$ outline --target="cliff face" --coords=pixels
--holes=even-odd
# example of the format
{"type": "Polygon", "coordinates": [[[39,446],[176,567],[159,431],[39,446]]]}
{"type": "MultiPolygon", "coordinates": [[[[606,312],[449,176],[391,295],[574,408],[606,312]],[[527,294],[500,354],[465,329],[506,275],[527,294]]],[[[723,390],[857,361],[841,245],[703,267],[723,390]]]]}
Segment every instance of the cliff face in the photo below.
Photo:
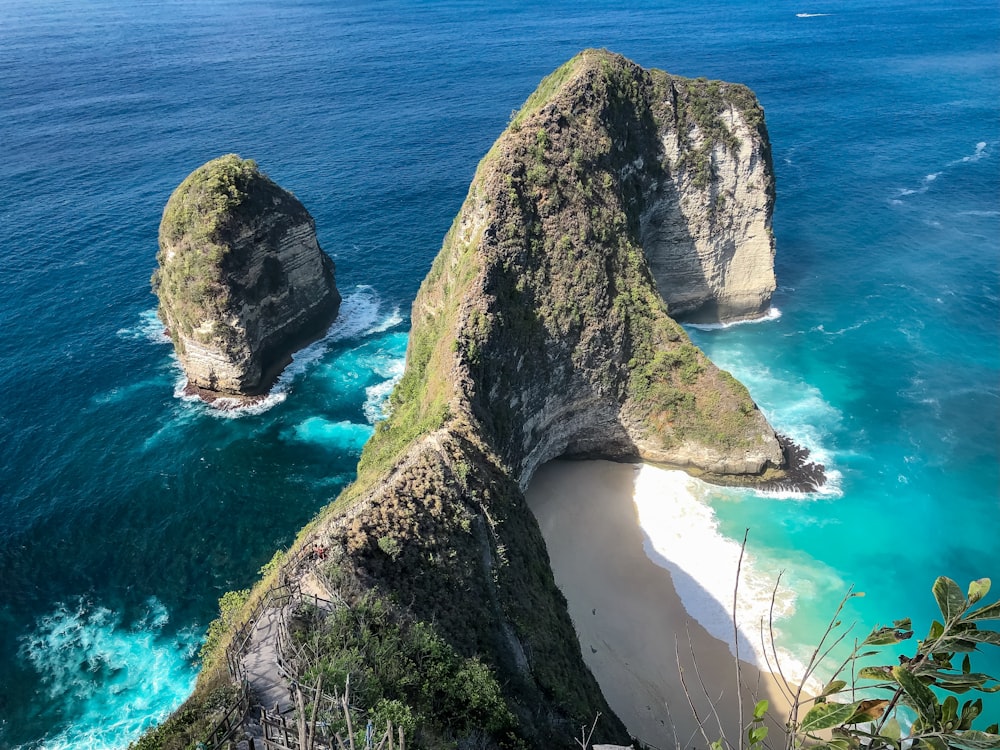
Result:
{"type": "MultiPolygon", "coordinates": [[[[771,225],[775,194],[770,145],[761,110],[746,87],[714,81],[667,78],[669,100],[652,105],[657,112],[659,142],[655,156],[664,168],[665,179],[655,180],[644,186],[644,206],[640,218],[640,238],[659,290],[672,316],[709,321],[757,317],[766,310],[776,285],[773,271],[774,243],[771,225]]],[[[665,75],[654,71],[654,79],[665,75]]]]}
{"type": "Polygon", "coordinates": [[[333,261],[318,246],[313,218],[295,197],[261,173],[254,162],[229,155],[208,162],[186,178],[171,196],[165,208],[159,234],[158,269],[152,280],[159,302],[159,315],[169,330],[188,380],[188,389],[210,400],[217,397],[249,398],[266,392],[294,351],[326,330],[337,314],[340,298],[335,285],[333,261]]]}
{"type": "MultiPolygon", "coordinates": [[[[745,87],[680,80],[602,51],[586,51],[545,79],[478,167],[469,194],[414,302],[406,371],[392,398],[393,415],[379,426],[360,459],[358,478],[317,524],[310,537],[331,550],[337,578],[385,593],[412,617],[434,625],[461,654],[478,654],[494,669],[518,724],[516,731],[531,747],[560,747],[598,712],[612,716],[582,659],[564,600],[554,584],[541,534],[521,493],[540,463],[563,454],[645,459],[680,467],[719,481],[750,483],[779,477],[785,460],[775,435],[741,384],[709,362],[668,314],[668,306],[758,313],[773,288],[769,220],[773,194],[761,109],[745,87]]],[[[622,726],[609,717],[603,736],[622,739],[622,726]]]]}

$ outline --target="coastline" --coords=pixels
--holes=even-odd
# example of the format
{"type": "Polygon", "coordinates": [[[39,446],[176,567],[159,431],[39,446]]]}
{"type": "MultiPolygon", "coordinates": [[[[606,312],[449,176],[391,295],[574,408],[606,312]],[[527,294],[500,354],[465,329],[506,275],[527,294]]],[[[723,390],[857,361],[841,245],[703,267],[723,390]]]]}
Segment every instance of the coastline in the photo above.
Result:
{"type": "MultiPolygon", "coordinates": [[[[635,737],[657,747],[688,746],[703,744],[684,689],[678,663],[696,708],[710,740],[718,739],[720,721],[732,739],[738,731],[739,713],[736,697],[736,667],[727,644],[715,638],[685,610],[670,572],[648,558],[633,496],[639,465],[597,461],[556,460],[539,469],[525,495],[544,535],[555,579],[566,598],[586,664],[595,675],[608,702],[635,737]],[[709,694],[718,697],[719,721],[711,713],[698,674],[709,694]]],[[[769,722],[772,732],[781,727],[788,705],[772,676],[743,661],[741,669],[743,683],[760,698],[768,698],[775,723],[769,722]]],[[[748,720],[755,698],[744,699],[744,723],[748,720]]]]}

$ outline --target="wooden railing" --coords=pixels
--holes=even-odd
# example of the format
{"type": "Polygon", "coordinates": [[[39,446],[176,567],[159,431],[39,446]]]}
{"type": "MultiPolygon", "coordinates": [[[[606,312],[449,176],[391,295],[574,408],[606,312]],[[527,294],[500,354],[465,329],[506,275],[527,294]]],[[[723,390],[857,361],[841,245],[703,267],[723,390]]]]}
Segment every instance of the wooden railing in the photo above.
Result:
{"type": "Polygon", "coordinates": [[[224,715],[206,737],[204,743],[207,750],[219,750],[239,732],[244,728],[247,717],[251,710],[251,693],[245,679],[239,687],[236,699],[224,715]]]}
{"type": "MultiPolygon", "coordinates": [[[[264,707],[254,704],[246,670],[243,660],[249,649],[258,621],[266,609],[277,606],[280,610],[277,651],[279,669],[285,678],[296,679],[299,675],[293,665],[285,657],[286,649],[295,650],[288,628],[284,608],[291,601],[310,603],[317,607],[336,607],[337,603],[315,595],[304,595],[297,581],[290,580],[289,572],[293,572],[305,561],[316,555],[312,548],[306,546],[282,564],[277,581],[256,603],[245,621],[238,627],[225,651],[227,667],[233,681],[239,685],[236,698],[203,741],[207,750],[220,750],[244,727],[251,716],[260,723],[265,732],[264,742],[266,747],[278,750],[296,750],[299,735],[295,735],[295,745],[278,743],[278,727],[286,728],[286,723],[280,715],[270,714],[264,707]],[[266,736],[269,728],[273,737],[266,736]]],[[[291,736],[282,731],[282,737],[291,736]]]]}

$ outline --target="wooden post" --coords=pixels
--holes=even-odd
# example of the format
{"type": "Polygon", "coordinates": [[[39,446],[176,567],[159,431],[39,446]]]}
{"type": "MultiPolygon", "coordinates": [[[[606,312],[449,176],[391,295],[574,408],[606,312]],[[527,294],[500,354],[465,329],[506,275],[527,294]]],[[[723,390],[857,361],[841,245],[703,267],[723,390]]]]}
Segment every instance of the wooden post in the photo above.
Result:
{"type": "Polygon", "coordinates": [[[345,692],[342,701],[343,710],[349,736],[349,742],[350,750],[356,750],[355,745],[353,728],[350,714],[349,703],[350,677],[350,673],[348,673],[345,685],[345,692]]]}
{"type": "Polygon", "coordinates": [[[309,746],[304,750],[312,750],[315,744],[317,716],[319,706],[322,699],[322,691],[323,675],[321,671],[319,676],[316,688],[315,693],[309,732],[309,746]]]}

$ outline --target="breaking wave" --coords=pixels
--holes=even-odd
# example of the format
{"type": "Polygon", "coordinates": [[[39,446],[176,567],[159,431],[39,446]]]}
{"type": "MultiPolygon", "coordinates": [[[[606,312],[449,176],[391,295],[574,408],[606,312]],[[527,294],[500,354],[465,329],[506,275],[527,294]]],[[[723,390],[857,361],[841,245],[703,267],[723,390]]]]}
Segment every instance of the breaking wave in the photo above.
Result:
{"type": "Polygon", "coordinates": [[[193,661],[201,640],[201,632],[193,628],[176,633],[166,633],[170,617],[166,607],[154,596],[146,601],[143,613],[130,623],[124,623],[122,614],[83,597],[58,604],[53,611],[37,619],[33,630],[21,638],[18,656],[38,673],[46,700],[57,707],[71,725],[23,748],[111,750],[122,747],[155,724],[160,717],[150,715],[151,708],[179,705],[193,690],[196,672],[193,661]]]}
{"type": "Polygon", "coordinates": [[[756,318],[741,319],[717,323],[683,323],[684,328],[691,328],[699,330],[719,330],[731,328],[737,326],[765,323],[779,319],[782,315],[781,310],[773,306],[768,308],[764,315],[756,318]]]}

